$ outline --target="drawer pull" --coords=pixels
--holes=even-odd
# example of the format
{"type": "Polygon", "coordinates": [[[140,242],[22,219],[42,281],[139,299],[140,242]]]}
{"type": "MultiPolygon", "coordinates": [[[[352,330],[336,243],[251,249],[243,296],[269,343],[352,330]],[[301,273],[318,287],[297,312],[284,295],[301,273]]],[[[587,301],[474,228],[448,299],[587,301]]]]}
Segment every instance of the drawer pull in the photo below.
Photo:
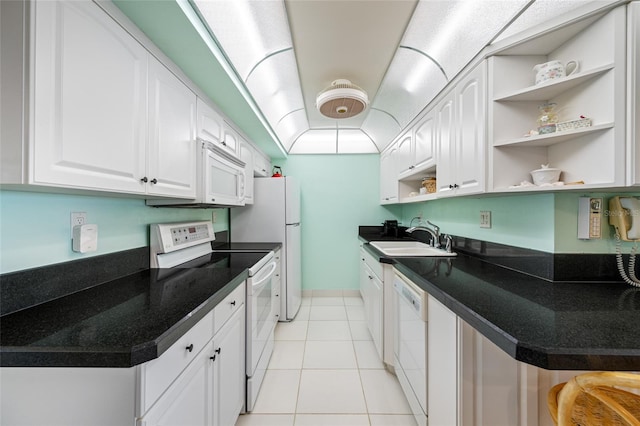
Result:
{"type": "Polygon", "coordinates": [[[216,354],[220,354],[221,352],[221,348],[218,348],[215,350],[216,354]]]}
{"type": "Polygon", "coordinates": [[[237,305],[236,304],[236,302],[234,299],[230,304],[233,306],[237,305]]]}
{"type": "Polygon", "coordinates": [[[192,352],[193,348],[193,344],[189,344],[191,345],[186,346],[186,350],[189,352],[192,352]]]}
{"type": "Polygon", "coordinates": [[[210,359],[213,363],[216,359],[216,356],[214,353],[214,355],[210,357],[210,359]]]}

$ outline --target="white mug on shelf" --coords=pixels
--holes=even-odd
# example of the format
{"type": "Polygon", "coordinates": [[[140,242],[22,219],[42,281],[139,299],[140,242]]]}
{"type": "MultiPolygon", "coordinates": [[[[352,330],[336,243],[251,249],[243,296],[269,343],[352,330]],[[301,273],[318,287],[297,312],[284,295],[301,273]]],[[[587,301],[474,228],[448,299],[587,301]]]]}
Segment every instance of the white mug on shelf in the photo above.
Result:
{"type": "Polygon", "coordinates": [[[577,61],[573,60],[568,61],[565,66],[560,60],[555,60],[544,63],[538,64],[533,67],[533,71],[536,73],[535,80],[535,85],[551,80],[571,75],[577,72],[579,68],[579,64],[577,61]]]}

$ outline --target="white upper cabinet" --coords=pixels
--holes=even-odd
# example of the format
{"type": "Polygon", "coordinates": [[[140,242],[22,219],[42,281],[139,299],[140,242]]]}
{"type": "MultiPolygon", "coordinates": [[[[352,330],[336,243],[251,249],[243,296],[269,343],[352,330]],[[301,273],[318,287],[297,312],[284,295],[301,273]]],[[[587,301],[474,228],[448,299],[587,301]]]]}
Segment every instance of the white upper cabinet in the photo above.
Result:
{"type": "Polygon", "coordinates": [[[225,121],[223,122],[222,139],[222,144],[225,149],[235,155],[237,152],[240,137],[237,132],[233,129],[231,125],[225,121]]]}
{"type": "Polygon", "coordinates": [[[449,94],[436,106],[436,138],[438,146],[438,157],[437,178],[438,196],[460,195],[484,192],[485,186],[485,106],[486,98],[485,94],[486,68],[485,62],[481,62],[472,72],[460,80],[449,94]]]}
{"type": "Polygon", "coordinates": [[[435,140],[435,119],[433,113],[428,113],[398,141],[398,171],[400,179],[419,179],[416,175],[428,169],[435,167],[436,159],[435,151],[436,147],[435,140]]]}
{"type": "Polygon", "coordinates": [[[411,129],[401,136],[397,143],[397,170],[399,177],[412,173],[414,168],[415,168],[413,138],[413,133],[411,129]]]}
{"type": "Polygon", "coordinates": [[[240,137],[216,110],[197,98],[198,88],[177,70],[130,22],[119,21],[112,5],[85,1],[62,1],[1,2],[3,20],[2,33],[2,119],[2,147],[0,184],[7,186],[30,185],[65,192],[91,191],[133,194],[145,198],[173,198],[194,199],[196,194],[196,136],[219,144],[236,155],[240,137]]]}
{"type": "Polygon", "coordinates": [[[223,123],[223,119],[210,105],[200,98],[197,98],[197,135],[198,137],[211,142],[221,144],[223,129],[222,131],[223,123]]]}
{"type": "Polygon", "coordinates": [[[264,156],[256,150],[254,150],[254,176],[263,177],[268,177],[271,170],[270,160],[264,156]]]}
{"type": "Polygon", "coordinates": [[[148,52],[92,2],[55,2],[43,1],[34,3],[35,19],[33,106],[32,165],[27,183],[139,193],[144,193],[147,186],[141,180],[145,175],[145,148],[147,137],[146,114],[148,52]]]}
{"type": "Polygon", "coordinates": [[[626,6],[621,6],[601,16],[577,22],[528,40],[499,52],[489,58],[489,132],[491,166],[489,170],[489,190],[493,192],[570,189],[605,188],[625,185],[625,106],[626,6]],[[535,65],[557,60],[564,66],[573,60],[579,67],[572,74],[536,83],[535,65]],[[525,181],[532,182],[530,172],[540,168],[543,163],[561,170],[560,180],[565,185],[552,187],[523,185],[525,181]],[[530,130],[537,131],[541,104],[556,103],[557,121],[562,124],[553,132],[530,135],[530,130]],[[586,125],[579,121],[582,116],[591,121],[586,125]]]}
{"type": "Polygon", "coordinates": [[[380,196],[381,204],[387,204],[396,203],[398,200],[398,187],[397,158],[397,144],[394,143],[391,147],[387,148],[380,156],[380,196]]]}
{"type": "Polygon", "coordinates": [[[435,138],[436,122],[434,114],[429,113],[415,126],[414,141],[414,148],[415,168],[418,172],[435,166],[436,162],[436,147],[435,138]]]}
{"type": "Polygon", "coordinates": [[[482,62],[472,71],[470,75],[464,78],[456,85],[455,94],[456,118],[456,147],[455,152],[456,164],[456,176],[455,181],[457,194],[468,194],[484,192],[485,188],[486,160],[486,133],[485,129],[486,115],[486,63],[482,62]]]}
{"type": "Polygon", "coordinates": [[[174,75],[163,65],[151,56],[149,62],[149,147],[147,156],[148,160],[148,177],[150,185],[148,189],[148,195],[168,195],[176,197],[195,198],[196,190],[195,184],[196,180],[196,96],[174,75]]]}
{"type": "Polygon", "coordinates": [[[240,137],[238,151],[238,157],[245,163],[244,172],[244,197],[245,205],[249,204],[253,204],[254,180],[254,151],[251,145],[246,141],[240,137]]]}

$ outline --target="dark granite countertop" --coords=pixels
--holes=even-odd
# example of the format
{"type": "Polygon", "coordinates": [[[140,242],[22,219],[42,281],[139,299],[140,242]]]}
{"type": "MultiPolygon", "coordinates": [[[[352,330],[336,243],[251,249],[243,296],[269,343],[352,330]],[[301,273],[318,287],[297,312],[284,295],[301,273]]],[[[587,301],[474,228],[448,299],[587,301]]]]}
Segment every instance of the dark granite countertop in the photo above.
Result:
{"type": "MultiPolygon", "coordinates": [[[[461,318],[515,359],[542,368],[556,370],[613,370],[640,371],[640,290],[620,282],[553,282],[490,263],[484,259],[460,253],[454,258],[388,258],[368,244],[364,248],[383,262],[392,263],[396,269],[446,306],[461,318]]],[[[360,237],[364,242],[379,240],[378,236],[361,232],[360,237]]]]}
{"type": "Polygon", "coordinates": [[[213,253],[197,260],[198,268],[146,269],[42,303],[4,315],[0,319],[0,366],[93,367],[130,367],[158,357],[248,277],[247,269],[264,257],[264,252],[246,252],[242,253],[213,253]]]}

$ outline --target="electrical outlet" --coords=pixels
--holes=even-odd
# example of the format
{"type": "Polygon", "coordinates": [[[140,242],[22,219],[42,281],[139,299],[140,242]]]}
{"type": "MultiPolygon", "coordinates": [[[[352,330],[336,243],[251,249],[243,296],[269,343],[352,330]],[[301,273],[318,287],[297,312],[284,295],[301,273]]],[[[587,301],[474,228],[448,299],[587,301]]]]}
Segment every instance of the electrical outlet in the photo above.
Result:
{"type": "Polygon", "coordinates": [[[87,216],[86,212],[71,212],[70,221],[70,234],[72,238],[73,236],[73,230],[74,226],[83,225],[87,223],[87,216]]]}
{"type": "Polygon", "coordinates": [[[480,227],[483,228],[491,228],[491,211],[480,211],[480,227]]]}

